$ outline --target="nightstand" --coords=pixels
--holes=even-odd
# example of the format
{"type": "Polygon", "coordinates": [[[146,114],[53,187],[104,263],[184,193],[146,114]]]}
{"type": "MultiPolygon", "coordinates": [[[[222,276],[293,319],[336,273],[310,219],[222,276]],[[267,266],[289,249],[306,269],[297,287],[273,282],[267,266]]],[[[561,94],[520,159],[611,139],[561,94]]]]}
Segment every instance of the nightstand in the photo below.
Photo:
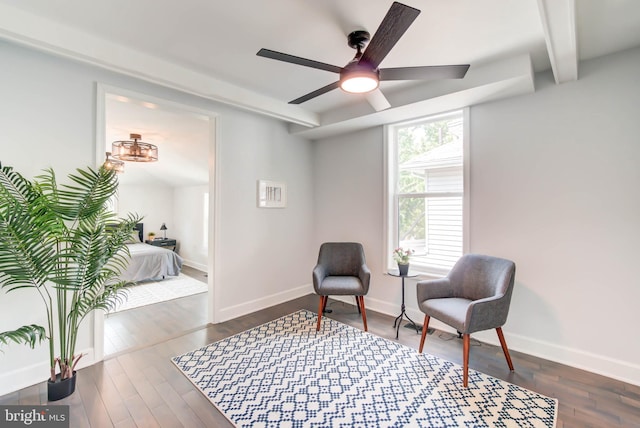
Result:
{"type": "Polygon", "coordinates": [[[145,243],[151,245],[161,247],[175,251],[177,244],[177,243],[176,239],[167,238],[165,239],[164,239],[145,240],[145,243]]]}

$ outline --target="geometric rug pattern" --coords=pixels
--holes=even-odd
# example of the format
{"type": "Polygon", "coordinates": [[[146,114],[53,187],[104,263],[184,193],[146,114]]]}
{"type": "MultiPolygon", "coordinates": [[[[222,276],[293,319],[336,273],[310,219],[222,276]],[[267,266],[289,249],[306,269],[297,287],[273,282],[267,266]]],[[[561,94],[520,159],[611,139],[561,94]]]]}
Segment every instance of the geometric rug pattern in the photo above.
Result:
{"type": "Polygon", "coordinates": [[[170,300],[195,294],[207,292],[209,285],[181,273],[176,277],[168,277],[159,281],[148,281],[140,282],[132,286],[126,287],[127,293],[126,301],[120,303],[111,313],[126,310],[170,300]]]}
{"type": "Polygon", "coordinates": [[[174,363],[235,426],[244,427],[537,427],[555,427],[557,412],[557,400],[469,369],[468,388],[462,388],[462,367],[426,353],[420,354],[414,349],[324,317],[321,330],[316,333],[317,314],[302,310],[171,359],[174,363]]]}

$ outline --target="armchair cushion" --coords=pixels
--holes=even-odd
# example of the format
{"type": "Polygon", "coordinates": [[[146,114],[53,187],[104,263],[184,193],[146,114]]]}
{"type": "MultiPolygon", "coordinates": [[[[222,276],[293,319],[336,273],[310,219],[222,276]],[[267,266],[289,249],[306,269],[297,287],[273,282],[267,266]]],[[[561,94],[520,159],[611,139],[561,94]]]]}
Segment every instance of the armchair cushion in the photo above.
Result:
{"type": "Polygon", "coordinates": [[[363,295],[364,288],[359,278],[351,276],[327,276],[322,282],[322,295],[363,295]]]}
{"type": "Polygon", "coordinates": [[[432,317],[439,320],[461,332],[465,332],[465,326],[467,323],[467,310],[471,301],[467,299],[450,297],[452,298],[442,298],[430,299],[419,303],[420,308],[424,313],[428,314],[432,317]]]}

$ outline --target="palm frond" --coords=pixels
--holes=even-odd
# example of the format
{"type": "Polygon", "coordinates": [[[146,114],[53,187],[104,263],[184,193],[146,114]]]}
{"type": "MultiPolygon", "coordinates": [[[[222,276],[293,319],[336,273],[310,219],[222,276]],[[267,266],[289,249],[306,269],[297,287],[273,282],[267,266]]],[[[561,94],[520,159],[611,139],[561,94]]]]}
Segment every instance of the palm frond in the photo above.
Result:
{"type": "Polygon", "coordinates": [[[11,341],[20,344],[27,344],[33,349],[37,343],[42,342],[46,337],[46,332],[44,328],[33,323],[32,325],[24,326],[12,331],[0,332],[0,344],[6,345],[11,341]]]}
{"type": "Polygon", "coordinates": [[[2,167],[0,171],[0,235],[0,286],[11,289],[23,286],[41,286],[47,279],[47,274],[55,251],[56,241],[61,223],[58,218],[44,207],[42,195],[37,187],[32,185],[19,174],[8,167],[2,167]]]}
{"type": "Polygon", "coordinates": [[[126,301],[129,293],[126,287],[134,284],[132,282],[124,281],[117,281],[119,282],[105,284],[103,289],[91,289],[86,291],[78,301],[73,310],[82,318],[95,309],[107,311],[113,310],[120,304],[126,301]]]}
{"type": "Polygon", "coordinates": [[[67,221],[73,221],[94,216],[101,211],[105,204],[117,191],[118,182],[116,172],[103,168],[96,170],[89,168],[84,170],[78,169],[76,174],[70,174],[69,178],[76,185],[68,184],[57,186],[55,174],[52,170],[46,170],[44,174],[37,177],[43,192],[51,202],[50,208],[54,210],[67,221]]]}

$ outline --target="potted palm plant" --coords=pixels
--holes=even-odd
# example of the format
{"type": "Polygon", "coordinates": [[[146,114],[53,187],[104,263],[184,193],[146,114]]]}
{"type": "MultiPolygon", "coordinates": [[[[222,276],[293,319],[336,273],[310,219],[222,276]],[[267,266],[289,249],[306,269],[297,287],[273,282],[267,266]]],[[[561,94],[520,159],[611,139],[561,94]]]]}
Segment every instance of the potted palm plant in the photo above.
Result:
{"type": "Polygon", "coordinates": [[[28,287],[42,300],[47,320],[47,326],[29,325],[10,332],[0,332],[0,345],[10,341],[34,345],[44,339],[48,342],[50,370],[48,382],[48,399],[53,401],[71,394],[75,389],[75,368],[82,355],[75,352],[80,323],[95,309],[108,310],[126,297],[124,288],[128,283],[117,278],[128,262],[128,251],[125,244],[139,219],[130,214],[127,219],[118,219],[108,210],[108,201],[117,192],[118,182],[115,172],[102,167],[97,170],[86,168],[69,175],[70,184],[58,184],[53,170],[49,169],[31,182],[10,167],[0,165],[0,288],[6,292],[28,287]]]}

